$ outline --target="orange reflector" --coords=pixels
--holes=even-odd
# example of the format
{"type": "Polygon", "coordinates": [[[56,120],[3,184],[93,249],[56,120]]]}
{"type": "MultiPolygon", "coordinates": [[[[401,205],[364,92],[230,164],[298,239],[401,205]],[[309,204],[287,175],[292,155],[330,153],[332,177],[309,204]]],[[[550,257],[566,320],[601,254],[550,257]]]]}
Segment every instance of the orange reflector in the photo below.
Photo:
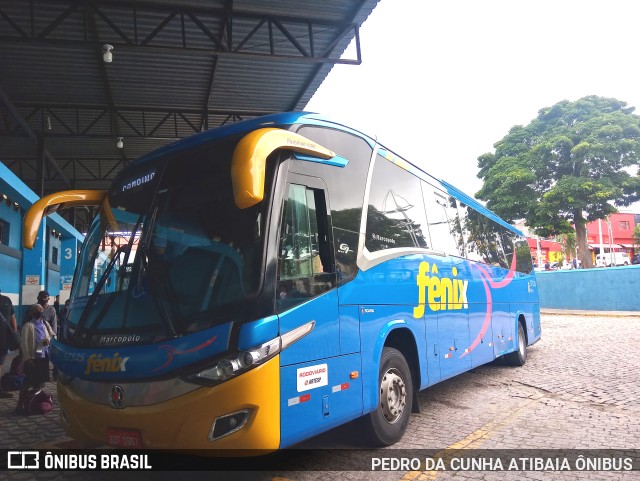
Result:
{"type": "Polygon", "coordinates": [[[357,379],[359,376],[359,372],[357,371],[352,371],[350,374],[350,378],[353,379],[357,379]]]}

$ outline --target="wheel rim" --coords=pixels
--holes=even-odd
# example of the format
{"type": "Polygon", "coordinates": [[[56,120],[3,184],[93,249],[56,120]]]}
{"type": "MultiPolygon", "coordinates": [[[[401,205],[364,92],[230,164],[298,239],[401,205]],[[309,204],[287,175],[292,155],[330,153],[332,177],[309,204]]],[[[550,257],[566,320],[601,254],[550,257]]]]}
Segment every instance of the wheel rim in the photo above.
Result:
{"type": "Polygon", "coordinates": [[[385,419],[389,424],[394,424],[402,417],[406,404],[406,385],[396,369],[389,369],[384,375],[381,382],[380,399],[382,412],[385,419]]]}

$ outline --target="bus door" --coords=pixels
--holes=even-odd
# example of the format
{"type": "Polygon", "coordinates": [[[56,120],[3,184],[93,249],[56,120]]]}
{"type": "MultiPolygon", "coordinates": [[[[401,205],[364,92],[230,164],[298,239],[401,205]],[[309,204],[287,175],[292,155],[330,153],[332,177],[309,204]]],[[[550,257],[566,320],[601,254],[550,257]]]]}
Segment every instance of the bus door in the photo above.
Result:
{"type": "Polygon", "coordinates": [[[453,283],[457,281],[457,267],[455,277],[452,268],[448,267],[453,264],[448,263],[442,265],[439,273],[440,277],[440,304],[437,312],[438,324],[439,356],[441,380],[446,379],[471,368],[471,357],[466,355],[469,345],[469,317],[467,308],[457,302],[454,295],[457,290],[453,288],[453,283]]]}
{"type": "Polygon", "coordinates": [[[492,322],[494,341],[494,354],[496,358],[507,352],[511,352],[516,344],[514,340],[514,318],[511,313],[510,304],[506,303],[493,303],[492,322]]]}
{"type": "Polygon", "coordinates": [[[470,346],[471,352],[469,356],[472,360],[472,367],[476,367],[491,362],[494,358],[494,344],[493,331],[490,320],[491,313],[487,314],[487,302],[470,304],[469,322],[470,332],[470,346]]]}
{"type": "Polygon", "coordinates": [[[359,369],[359,354],[340,357],[340,338],[337,282],[326,185],[321,179],[289,173],[280,226],[276,307],[278,311],[281,336],[307,325],[310,333],[281,352],[281,448],[343,422],[349,416],[362,412],[362,393],[358,383],[350,383],[349,372],[359,369]]]}
{"type": "Polygon", "coordinates": [[[442,380],[449,378],[459,373],[469,370],[471,367],[471,356],[463,356],[469,345],[469,328],[468,315],[466,312],[454,311],[444,311],[438,313],[438,334],[439,344],[440,374],[442,380]]]}

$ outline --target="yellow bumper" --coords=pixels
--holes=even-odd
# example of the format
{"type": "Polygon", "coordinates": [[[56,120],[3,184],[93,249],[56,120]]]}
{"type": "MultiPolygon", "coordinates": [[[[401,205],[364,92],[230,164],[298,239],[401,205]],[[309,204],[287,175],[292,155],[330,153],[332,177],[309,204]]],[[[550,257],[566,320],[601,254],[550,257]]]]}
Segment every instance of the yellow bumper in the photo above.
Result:
{"type": "Polygon", "coordinates": [[[88,402],[69,390],[67,386],[58,383],[58,396],[64,415],[63,421],[68,435],[81,441],[93,444],[107,444],[107,428],[137,429],[141,432],[143,448],[160,449],[214,449],[277,450],[280,442],[279,355],[261,366],[215,387],[203,387],[192,392],[155,405],[117,409],[88,402]],[[208,438],[214,420],[218,417],[248,408],[252,410],[249,420],[243,429],[212,442],[208,438]]]}

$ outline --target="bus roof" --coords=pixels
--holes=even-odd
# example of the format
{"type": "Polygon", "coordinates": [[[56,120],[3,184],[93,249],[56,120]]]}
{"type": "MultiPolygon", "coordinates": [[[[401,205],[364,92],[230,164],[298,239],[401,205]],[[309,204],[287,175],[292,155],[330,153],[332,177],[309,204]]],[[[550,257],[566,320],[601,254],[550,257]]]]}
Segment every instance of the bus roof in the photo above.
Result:
{"type": "Polygon", "coordinates": [[[230,136],[239,135],[250,132],[258,128],[271,127],[282,127],[297,124],[316,125],[336,128],[357,135],[367,142],[372,148],[377,145],[399,157],[410,166],[410,171],[415,175],[426,181],[430,179],[435,181],[450,195],[454,196],[460,201],[512,231],[522,236],[520,231],[499,217],[472,197],[442,179],[438,179],[419,167],[392,151],[369,136],[361,132],[312,112],[283,112],[258,117],[225,125],[214,129],[208,130],[173,143],[149,153],[135,160],[133,165],[144,163],[170,154],[189,149],[230,136]]]}

